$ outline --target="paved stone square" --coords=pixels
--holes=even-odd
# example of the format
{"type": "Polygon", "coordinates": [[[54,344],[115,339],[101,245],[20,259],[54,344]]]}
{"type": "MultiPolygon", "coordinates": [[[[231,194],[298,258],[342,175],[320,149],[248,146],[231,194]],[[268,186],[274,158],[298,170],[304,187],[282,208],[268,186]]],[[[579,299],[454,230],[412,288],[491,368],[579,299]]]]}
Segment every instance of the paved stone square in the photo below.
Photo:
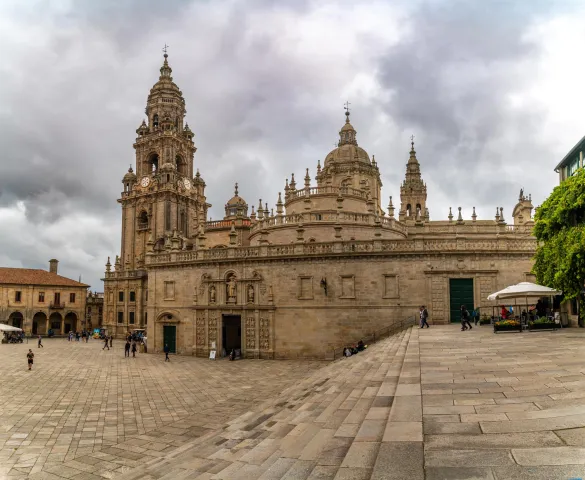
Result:
{"type": "Polygon", "coordinates": [[[323,365],[319,362],[273,362],[251,360],[232,362],[171,355],[171,362],[164,362],[164,355],[137,354],[136,358],[124,358],[123,341],[114,339],[113,349],[102,351],[102,341],[90,340],[88,344],[64,339],[43,339],[44,348],[38,349],[35,339],[24,345],[0,344],[0,478],[109,478],[129,467],[164,454],[243,413],[264,400],[281,392],[323,365]],[[27,371],[26,354],[30,347],[36,355],[32,372],[27,371]]]}
{"type": "Polygon", "coordinates": [[[577,328],[551,332],[493,334],[488,326],[462,332],[454,325],[404,331],[369,347],[364,353],[330,363],[269,361],[212,361],[188,357],[173,358],[167,365],[159,355],[139,355],[136,359],[123,357],[121,341],[112,352],[102,352],[99,342],[83,345],[60,340],[46,341],[46,349],[38,351],[34,372],[26,372],[25,345],[2,345],[0,478],[63,479],[143,479],[252,480],[289,479],[381,480],[426,479],[547,480],[585,477],[585,332],[577,328]]]}

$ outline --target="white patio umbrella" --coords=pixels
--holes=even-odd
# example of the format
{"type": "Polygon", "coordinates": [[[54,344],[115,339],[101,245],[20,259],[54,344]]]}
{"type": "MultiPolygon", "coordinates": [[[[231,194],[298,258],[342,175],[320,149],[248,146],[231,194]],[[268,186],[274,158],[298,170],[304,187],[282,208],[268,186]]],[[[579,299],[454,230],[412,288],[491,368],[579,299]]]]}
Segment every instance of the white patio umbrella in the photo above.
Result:
{"type": "Polygon", "coordinates": [[[0,332],[19,332],[23,329],[0,323],[0,332]]]}
{"type": "Polygon", "coordinates": [[[486,298],[491,301],[495,301],[504,299],[525,298],[530,297],[534,298],[539,297],[560,295],[562,292],[548,287],[539,285],[529,282],[522,282],[515,285],[509,286],[497,292],[491,294],[486,298]]]}

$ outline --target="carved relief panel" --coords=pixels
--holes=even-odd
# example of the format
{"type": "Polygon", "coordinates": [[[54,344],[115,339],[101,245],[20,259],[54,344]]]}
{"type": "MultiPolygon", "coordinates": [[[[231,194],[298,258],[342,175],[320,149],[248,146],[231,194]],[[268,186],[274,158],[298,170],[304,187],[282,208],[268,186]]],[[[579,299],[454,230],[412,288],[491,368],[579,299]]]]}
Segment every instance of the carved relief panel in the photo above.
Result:
{"type": "Polygon", "coordinates": [[[270,319],[267,317],[261,317],[260,320],[260,332],[259,330],[260,346],[259,344],[261,350],[270,350],[270,319]]]}
{"type": "Polygon", "coordinates": [[[254,315],[250,314],[246,319],[246,349],[256,349],[256,319],[254,315]]]}

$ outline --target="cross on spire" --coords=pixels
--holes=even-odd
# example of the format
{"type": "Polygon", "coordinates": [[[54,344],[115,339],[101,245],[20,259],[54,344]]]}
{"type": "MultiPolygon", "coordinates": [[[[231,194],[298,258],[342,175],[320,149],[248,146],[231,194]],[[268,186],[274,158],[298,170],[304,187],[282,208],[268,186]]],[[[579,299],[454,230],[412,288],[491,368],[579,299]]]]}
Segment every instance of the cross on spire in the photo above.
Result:
{"type": "Polygon", "coordinates": [[[345,114],[349,120],[349,106],[352,104],[348,101],[344,103],[344,105],[343,109],[345,110],[345,114]]]}
{"type": "Polygon", "coordinates": [[[238,183],[235,183],[235,194],[237,197],[238,193],[238,183]]]}
{"type": "Polygon", "coordinates": [[[167,50],[169,46],[166,43],[166,41],[162,50],[164,53],[165,58],[167,55],[167,50]]]}

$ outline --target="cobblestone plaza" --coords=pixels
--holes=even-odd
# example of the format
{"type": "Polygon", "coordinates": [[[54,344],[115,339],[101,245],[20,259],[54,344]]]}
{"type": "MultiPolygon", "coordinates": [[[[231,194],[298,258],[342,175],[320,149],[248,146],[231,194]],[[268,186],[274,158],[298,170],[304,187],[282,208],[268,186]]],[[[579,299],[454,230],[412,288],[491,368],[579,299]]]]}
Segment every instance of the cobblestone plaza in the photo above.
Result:
{"type": "Polygon", "coordinates": [[[162,355],[145,355],[124,359],[121,341],[111,351],[102,351],[102,342],[70,343],[62,339],[45,341],[41,350],[35,344],[2,345],[2,381],[0,385],[0,478],[63,479],[185,479],[208,480],[332,479],[370,480],[428,479],[543,480],[585,477],[585,332],[575,328],[553,332],[493,334],[488,325],[462,333],[456,325],[407,330],[371,346],[365,352],[330,363],[256,360],[228,361],[175,356],[166,364],[162,355]],[[34,369],[28,373],[25,354],[31,347],[36,355],[34,369]]]}

